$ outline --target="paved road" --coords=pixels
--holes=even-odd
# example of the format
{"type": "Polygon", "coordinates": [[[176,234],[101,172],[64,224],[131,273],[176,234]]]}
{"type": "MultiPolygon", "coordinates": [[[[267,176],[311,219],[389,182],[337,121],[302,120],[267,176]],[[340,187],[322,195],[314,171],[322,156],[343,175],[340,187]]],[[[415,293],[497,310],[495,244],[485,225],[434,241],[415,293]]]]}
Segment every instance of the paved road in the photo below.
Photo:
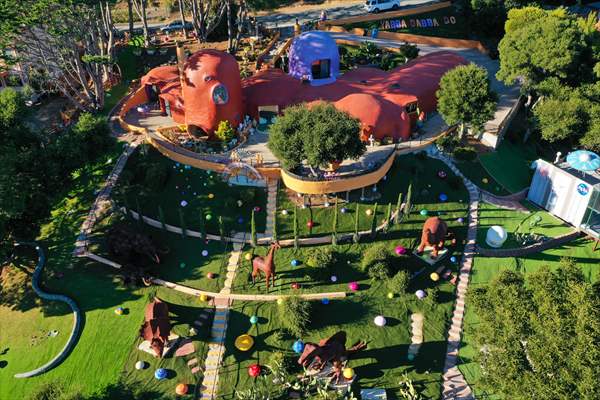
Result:
{"type": "MultiPolygon", "coordinates": [[[[322,10],[326,9],[329,19],[336,19],[366,14],[364,7],[364,1],[351,0],[346,3],[336,2],[330,8],[325,5],[307,6],[300,6],[295,10],[291,12],[281,12],[275,11],[266,15],[258,16],[257,19],[267,27],[273,27],[277,24],[278,27],[293,26],[297,17],[301,24],[318,19],[322,10]]],[[[436,3],[441,0],[401,0],[401,9],[406,8],[410,8],[426,4],[436,3]]],[[[148,22],[149,29],[157,29],[166,24],[165,20],[157,22],[148,22]]],[[[129,28],[127,23],[114,24],[118,30],[125,31],[129,28]]],[[[137,29],[142,27],[141,22],[135,22],[133,26],[137,29]]]]}

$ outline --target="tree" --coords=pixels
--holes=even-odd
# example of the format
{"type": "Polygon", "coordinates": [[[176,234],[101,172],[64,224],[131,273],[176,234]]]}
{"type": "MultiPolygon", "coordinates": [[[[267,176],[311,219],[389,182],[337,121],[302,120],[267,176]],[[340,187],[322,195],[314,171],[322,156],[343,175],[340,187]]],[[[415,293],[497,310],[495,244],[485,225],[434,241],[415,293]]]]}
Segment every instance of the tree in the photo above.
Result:
{"type": "Polygon", "coordinates": [[[353,242],[357,244],[360,240],[359,229],[359,221],[360,207],[360,203],[357,203],[355,213],[354,229],[353,238],[353,242]]]}
{"type": "Polygon", "coordinates": [[[232,5],[232,0],[226,0],[227,29],[228,35],[228,53],[235,54],[239,45],[244,25],[246,24],[248,11],[245,0],[240,0],[237,9],[235,21],[235,26],[233,20],[234,8],[232,5]]]}
{"type": "Polygon", "coordinates": [[[482,384],[503,397],[515,399],[550,398],[568,398],[593,399],[600,390],[600,382],[597,378],[597,372],[600,368],[600,351],[597,346],[600,335],[600,294],[585,278],[572,259],[562,259],[558,270],[552,271],[546,266],[529,275],[527,281],[522,273],[505,270],[486,286],[474,290],[468,297],[480,321],[475,332],[477,348],[485,349],[477,355],[485,372],[482,384]]]}
{"type": "Polygon", "coordinates": [[[587,33],[586,24],[569,13],[563,8],[548,11],[535,7],[527,7],[520,9],[513,9],[509,11],[505,27],[506,33],[499,45],[500,68],[497,74],[497,78],[510,85],[521,80],[525,90],[529,92],[545,79],[555,77],[564,83],[576,83],[587,79],[592,76],[594,67],[599,60],[600,54],[596,54],[591,57],[586,49],[590,40],[594,40],[595,34],[587,33]]]}
{"type": "Polygon", "coordinates": [[[409,217],[412,207],[412,181],[411,181],[408,186],[406,197],[405,205],[403,211],[404,217],[409,217]]]}
{"type": "Polygon", "coordinates": [[[371,222],[371,237],[373,240],[376,236],[377,232],[377,211],[378,205],[379,204],[375,203],[373,210],[371,222]]]}
{"type": "Polygon", "coordinates": [[[256,229],[255,216],[255,212],[256,211],[252,210],[251,219],[251,245],[252,247],[256,247],[257,245],[257,236],[256,229]]]}
{"type": "Polygon", "coordinates": [[[337,235],[338,215],[338,201],[337,197],[336,197],[334,206],[332,226],[332,244],[333,246],[337,245],[337,235]]]}
{"type": "Polygon", "coordinates": [[[298,220],[297,209],[297,205],[294,205],[293,225],[294,246],[294,250],[298,250],[299,245],[298,230],[298,220]]]}
{"type": "Polygon", "coordinates": [[[273,216],[272,235],[272,239],[275,243],[278,239],[277,230],[277,209],[273,210],[273,216]]]}
{"type": "Polygon", "coordinates": [[[205,42],[210,34],[212,33],[219,24],[226,10],[226,1],[216,0],[189,0],[189,3],[192,14],[192,23],[196,37],[199,42],[205,42]]]}
{"type": "Polygon", "coordinates": [[[402,193],[401,191],[398,195],[396,206],[396,213],[394,217],[394,224],[399,224],[401,219],[402,209],[402,193]]]}
{"type": "Polygon", "coordinates": [[[460,124],[460,133],[462,136],[467,125],[477,130],[481,129],[485,123],[493,117],[496,107],[496,95],[491,89],[486,70],[473,64],[457,67],[447,72],[440,81],[440,88],[437,93],[438,103],[438,110],[448,125],[460,124]]]}
{"type": "Polygon", "coordinates": [[[568,99],[564,100],[555,98],[548,98],[538,103],[534,110],[534,115],[542,134],[542,138],[549,142],[554,142],[570,138],[572,143],[574,138],[580,135],[584,126],[584,110],[581,109],[581,103],[574,99],[568,99]]]}
{"type": "Polygon", "coordinates": [[[340,162],[346,159],[355,159],[361,156],[366,149],[359,136],[360,126],[359,121],[342,111],[336,109],[331,103],[320,103],[309,108],[304,105],[298,105],[286,108],[284,112],[270,128],[268,147],[283,164],[286,169],[295,169],[305,161],[315,176],[315,170],[335,162],[340,162]]]}
{"type": "Polygon", "coordinates": [[[132,0],[133,8],[138,16],[142,23],[144,46],[147,47],[149,46],[149,31],[147,17],[147,12],[148,0],[132,0]]]}

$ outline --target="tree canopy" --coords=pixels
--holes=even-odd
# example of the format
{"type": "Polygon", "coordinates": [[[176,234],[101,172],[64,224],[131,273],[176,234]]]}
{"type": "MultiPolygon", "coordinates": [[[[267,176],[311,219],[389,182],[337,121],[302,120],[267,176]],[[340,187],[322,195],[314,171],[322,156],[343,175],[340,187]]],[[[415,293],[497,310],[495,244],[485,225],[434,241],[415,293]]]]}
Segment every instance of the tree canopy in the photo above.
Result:
{"type": "Polygon", "coordinates": [[[476,340],[481,349],[478,357],[483,369],[483,384],[495,393],[514,399],[595,399],[600,389],[598,374],[600,367],[600,292],[585,280],[581,271],[571,259],[564,259],[556,272],[544,267],[525,278],[522,273],[506,270],[496,277],[489,285],[475,289],[470,295],[470,302],[480,321],[475,332],[476,340]]]}
{"type": "Polygon", "coordinates": [[[477,130],[481,129],[485,123],[493,117],[496,107],[496,95],[491,89],[486,70],[473,64],[456,67],[449,71],[442,77],[437,95],[438,99],[438,110],[448,125],[460,124],[461,126],[468,125],[477,130]]]}
{"type": "Polygon", "coordinates": [[[326,166],[330,163],[347,159],[356,159],[364,153],[366,147],[359,138],[360,125],[359,121],[328,103],[319,103],[309,108],[305,105],[299,105],[286,108],[284,112],[270,128],[268,147],[287,169],[293,169],[299,166],[304,162],[312,168],[318,168],[326,166]]]}

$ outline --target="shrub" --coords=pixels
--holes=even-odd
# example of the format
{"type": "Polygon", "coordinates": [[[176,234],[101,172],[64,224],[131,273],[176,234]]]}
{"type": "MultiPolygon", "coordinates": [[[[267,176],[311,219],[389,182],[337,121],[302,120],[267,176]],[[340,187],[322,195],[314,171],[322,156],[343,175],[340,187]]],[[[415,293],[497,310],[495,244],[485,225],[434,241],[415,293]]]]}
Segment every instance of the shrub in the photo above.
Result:
{"type": "Polygon", "coordinates": [[[452,152],[455,148],[460,142],[460,140],[457,135],[449,134],[440,137],[435,141],[436,145],[443,151],[452,152]]]}
{"type": "Polygon", "coordinates": [[[424,151],[420,151],[416,153],[416,158],[420,161],[426,161],[428,157],[426,152],[424,151]]]}
{"type": "Polygon", "coordinates": [[[236,132],[227,120],[226,120],[219,122],[218,128],[215,132],[215,137],[220,140],[224,142],[228,142],[232,140],[235,136],[236,132]]]}
{"type": "Polygon", "coordinates": [[[388,263],[384,261],[377,261],[368,267],[367,273],[372,280],[385,280],[389,278],[390,274],[390,269],[388,263]]]}
{"type": "Polygon", "coordinates": [[[456,147],[453,152],[453,156],[458,160],[472,161],[473,160],[477,157],[477,154],[474,148],[469,146],[465,146],[463,147],[456,147]]]}
{"type": "Polygon", "coordinates": [[[73,127],[70,133],[72,135],[80,142],[83,150],[89,159],[93,159],[106,150],[111,142],[110,132],[106,118],[101,116],[96,116],[89,113],[82,113],[77,122],[73,127]]]}
{"type": "Polygon", "coordinates": [[[311,304],[307,301],[305,301],[298,297],[292,296],[285,300],[282,306],[278,307],[280,318],[285,328],[293,335],[300,338],[305,332],[310,322],[310,318],[311,304]]]}
{"type": "Polygon", "coordinates": [[[380,243],[372,246],[368,248],[364,253],[361,263],[360,267],[363,272],[367,272],[371,266],[378,262],[382,262],[387,263],[390,256],[390,252],[389,251],[384,244],[380,243]]]}
{"type": "Polygon", "coordinates": [[[144,186],[148,188],[153,191],[160,191],[164,188],[169,177],[171,172],[171,170],[166,163],[156,162],[147,164],[145,171],[144,186]]]}
{"type": "Polygon", "coordinates": [[[402,270],[398,272],[392,277],[388,281],[388,286],[389,290],[393,293],[405,293],[407,289],[410,282],[410,277],[408,271],[402,270]]]}
{"type": "Polygon", "coordinates": [[[448,184],[451,189],[455,190],[459,190],[461,187],[463,183],[461,178],[455,175],[450,175],[447,179],[448,184]]]}
{"type": "Polygon", "coordinates": [[[323,246],[315,249],[311,252],[306,262],[308,266],[315,268],[329,269],[333,265],[335,261],[335,254],[332,248],[323,246]]]}

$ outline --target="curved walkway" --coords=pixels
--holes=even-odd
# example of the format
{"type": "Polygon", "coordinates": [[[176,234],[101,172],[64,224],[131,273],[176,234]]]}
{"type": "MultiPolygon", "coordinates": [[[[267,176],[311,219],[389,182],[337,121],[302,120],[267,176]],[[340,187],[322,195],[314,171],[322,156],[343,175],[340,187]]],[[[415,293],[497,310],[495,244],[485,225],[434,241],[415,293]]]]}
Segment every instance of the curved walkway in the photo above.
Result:
{"type": "Polygon", "coordinates": [[[46,255],[40,246],[34,242],[17,242],[14,246],[25,245],[34,246],[38,253],[38,261],[32,279],[32,287],[36,294],[42,299],[52,301],[60,301],[66,303],[72,310],[74,318],[72,331],[64,347],[52,360],[38,368],[27,372],[15,374],[15,378],[27,378],[36,376],[42,374],[55,367],[65,359],[76,343],[82,323],[82,315],[76,303],[69,297],[63,295],[47,293],[39,287],[39,280],[41,276],[43,268],[46,262],[46,255]]]}
{"type": "Polygon", "coordinates": [[[530,213],[530,211],[519,202],[525,199],[529,188],[527,188],[519,192],[506,196],[498,196],[481,189],[481,200],[485,202],[496,206],[504,209],[520,211],[526,213],[530,213]]]}
{"type": "Polygon", "coordinates": [[[582,235],[580,231],[576,229],[572,231],[546,241],[519,248],[499,249],[492,249],[479,247],[478,245],[476,250],[477,254],[486,257],[497,257],[501,258],[508,257],[521,257],[554,248],[571,241],[582,235]]]}
{"type": "Polygon", "coordinates": [[[441,160],[458,176],[462,179],[469,192],[469,210],[467,240],[460,266],[459,275],[457,284],[456,297],[450,328],[448,332],[447,347],[443,376],[442,400],[474,399],[473,393],[457,365],[458,355],[460,346],[465,307],[465,300],[476,247],[476,243],[478,220],[478,210],[480,191],[472,182],[463,175],[448,157],[438,152],[436,148],[432,146],[428,152],[431,157],[441,160]]]}

